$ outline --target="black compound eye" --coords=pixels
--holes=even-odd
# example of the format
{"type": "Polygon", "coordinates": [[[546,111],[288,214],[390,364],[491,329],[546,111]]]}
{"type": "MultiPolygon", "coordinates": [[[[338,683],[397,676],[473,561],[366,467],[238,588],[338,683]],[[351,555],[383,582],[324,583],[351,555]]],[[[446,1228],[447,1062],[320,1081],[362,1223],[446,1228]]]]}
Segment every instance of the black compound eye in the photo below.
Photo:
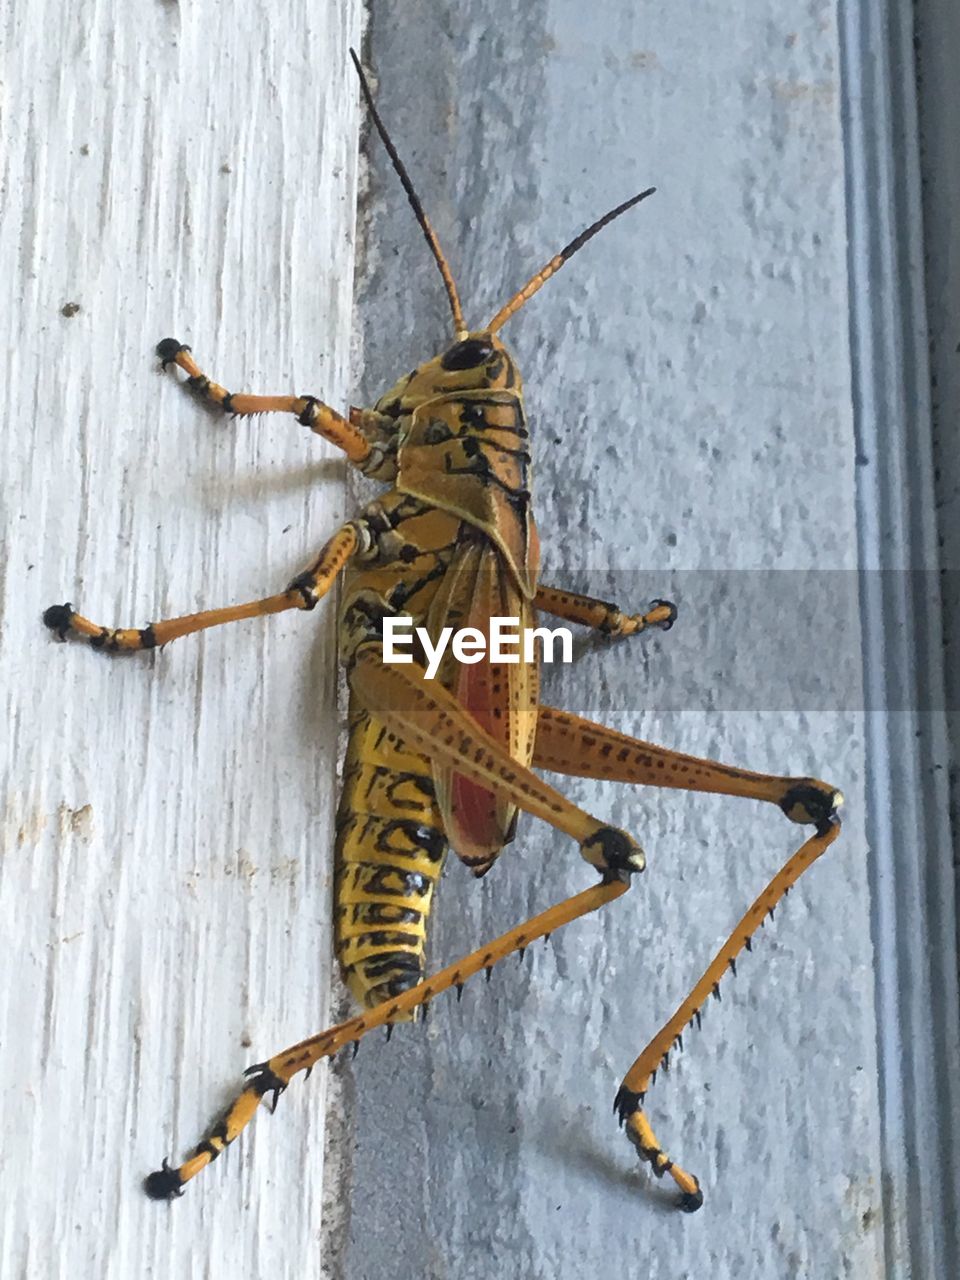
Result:
{"type": "Polygon", "coordinates": [[[479,338],[467,338],[447,350],[441,358],[441,367],[445,370],[467,370],[478,366],[484,363],[492,356],[494,349],[492,343],[487,340],[479,338]]]}

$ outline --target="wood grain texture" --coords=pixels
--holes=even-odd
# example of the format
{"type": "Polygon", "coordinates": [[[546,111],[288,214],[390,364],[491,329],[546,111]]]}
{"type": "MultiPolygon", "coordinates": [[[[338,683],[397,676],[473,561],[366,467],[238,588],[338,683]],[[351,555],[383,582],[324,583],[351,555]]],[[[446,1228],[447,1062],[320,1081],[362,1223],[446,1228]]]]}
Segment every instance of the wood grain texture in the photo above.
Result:
{"type": "Polygon", "coordinates": [[[286,418],[228,424],[159,373],[153,345],[169,334],[191,343],[205,368],[234,389],[308,392],[345,404],[352,306],[358,93],[346,46],[359,40],[359,4],[124,3],[16,4],[5,18],[3,201],[0,205],[4,548],[0,569],[0,654],[4,732],[0,920],[5,959],[0,1001],[4,1135],[0,1157],[0,1272],[4,1277],[273,1276],[319,1274],[325,1072],[284,1099],[280,1110],[171,1208],[145,1199],[139,1181],[166,1154],[182,1157],[236,1086],[243,1067],[324,1024],[328,1006],[331,826],[336,744],[334,609],[226,628],[144,657],[110,661],[78,645],[58,647],[39,624],[44,606],[69,599],[102,623],[131,623],[262,595],[285,584],[343,517],[342,462],[286,418]]]}

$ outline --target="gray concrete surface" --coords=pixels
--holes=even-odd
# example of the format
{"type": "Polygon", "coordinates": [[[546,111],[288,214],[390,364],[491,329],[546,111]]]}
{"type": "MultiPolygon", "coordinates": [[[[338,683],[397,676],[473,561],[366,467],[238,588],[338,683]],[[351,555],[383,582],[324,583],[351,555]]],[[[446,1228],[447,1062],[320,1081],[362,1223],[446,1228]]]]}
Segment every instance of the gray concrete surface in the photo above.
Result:
{"type": "MultiPolygon", "coordinates": [[[[707,1204],[691,1219],[674,1212],[672,1192],[640,1168],[609,1112],[622,1071],[685,992],[745,906],[798,841],[782,817],[746,803],[565,781],[571,797],[637,833],[648,851],[649,869],[626,899],[466,991],[461,1005],[438,1002],[425,1029],[404,1028],[339,1069],[342,1094],[356,1121],[339,1200],[346,1216],[333,1271],[351,1280],[387,1277],[797,1277],[885,1276],[881,1158],[856,582],[857,541],[838,32],[830,6],[735,5],[595,7],[589,20],[572,0],[518,5],[410,3],[374,6],[368,54],[380,77],[379,103],[453,262],[470,319],[482,318],[595,215],[651,182],[660,193],[589,246],[504,331],[523,369],[537,452],[535,500],[544,544],[544,579],[604,594],[627,592],[631,607],[672,592],[683,610],[674,632],[614,648],[584,641],[575,667],[548,673],[544,698],[653,740],[755,767],[830,776],[849,796],[844,837],[793,896],[650,1097],[651,1116],[666,1147],[701,1176],[707,1204]],[[821,643],[803,642],[812,672],[790,662],[805,613],[792,588],[823,574],[821,643]],[[776,594],[757,618],[758,580],[776,594]]],[[[444,344],[448,333],[443,294],[395,179],[374,144],[360,305],[365,399],[444,344]]],[[[571,844],[534,821],[522,821],[516,843],[480,885],[451,861],[434,913],[431,953],[436,966],[590,881],[571,844]]]]}
{"type": "Polygon", "coordinates": [[[955,657],[960,643],[960,454],[957,448],[957,425],[960,420],[960,252],[955,231],[957,211],[960,206],[960,154],[956,145],[956,122],[960,115],[960,83],[955,72],[960,53],[960,9],[946,0],[923,0],[917,6],[917,56],[920,99],[920,159],[924,183],[925,281],[928,305],[939,534],[943,575],[947,701],[951,730],[952,817],[954,830],[960,829],[960,664],[955,657]]]}
{"type": "MultiPolygon", "coordinates": [[[[935,468],[935,447],[950,383],[940,383],[945,314],[937,288],[951,272],[938,218],[927,217],[950,190],[950,168],[936,166],[936,132],[922,141],[918,107],[929,120],[936,79],[925,56],[934,15],[931,6],[906,7],[892,2],[868,6],[843,4],[843,115],[846,160],[850,330],[857,462],[857,499],[867,747],[868,840],[879,1045],[885,1253],[890,1273],[907,1277],[950,1276],[960,1273],[960,1168],[957,1149],[960,1115],[955,853],[949,808],[949,703],[954,686],[943,661],[950,622],[949,580],[940,571],[951,563],[952,543],[942,532],[952,470],[935,468]],[[925,234],[938,268],[925,273],[925,234]]],[[[942,52],[957,44],[943,13],[935,31],[942,52]]]]}

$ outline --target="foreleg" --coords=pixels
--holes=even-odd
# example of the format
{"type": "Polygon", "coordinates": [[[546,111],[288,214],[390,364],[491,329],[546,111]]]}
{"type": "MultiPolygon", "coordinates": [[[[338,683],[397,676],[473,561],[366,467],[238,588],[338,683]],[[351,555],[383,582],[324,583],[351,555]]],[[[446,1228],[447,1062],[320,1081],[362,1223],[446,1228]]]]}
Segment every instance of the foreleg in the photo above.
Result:
{"type": "Polygon", "coordinates": [[[342,450],[353,463],[365,469],[374,448],[363,433],[346,418],[313,396],[278,395],[272,396],[230,392],[204,374],[192,356],[190,347],[170,338],[161,341],[156,349],[164,368],[173,363],[188,375],[186,385],[204,399],[231,414],[242,416],[264,413],[290,413],[301,424],[342,450]]]}

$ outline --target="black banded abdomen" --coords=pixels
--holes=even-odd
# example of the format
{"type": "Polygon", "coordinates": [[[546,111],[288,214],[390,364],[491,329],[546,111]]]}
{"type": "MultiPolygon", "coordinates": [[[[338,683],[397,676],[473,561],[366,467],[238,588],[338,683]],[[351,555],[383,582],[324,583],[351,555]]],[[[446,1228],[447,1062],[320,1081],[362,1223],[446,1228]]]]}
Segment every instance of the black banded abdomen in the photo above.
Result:
{"type": "Polygon", "coordinates": [[[369,1008],[417,984],[423,976],[426,924],[447,847],[436,805],[430,765],[424,758],[408,750],[401,741],[351,700],[349,737],[337,820],[335,946],[348,988],[361,1005],[369,1008]]]}

